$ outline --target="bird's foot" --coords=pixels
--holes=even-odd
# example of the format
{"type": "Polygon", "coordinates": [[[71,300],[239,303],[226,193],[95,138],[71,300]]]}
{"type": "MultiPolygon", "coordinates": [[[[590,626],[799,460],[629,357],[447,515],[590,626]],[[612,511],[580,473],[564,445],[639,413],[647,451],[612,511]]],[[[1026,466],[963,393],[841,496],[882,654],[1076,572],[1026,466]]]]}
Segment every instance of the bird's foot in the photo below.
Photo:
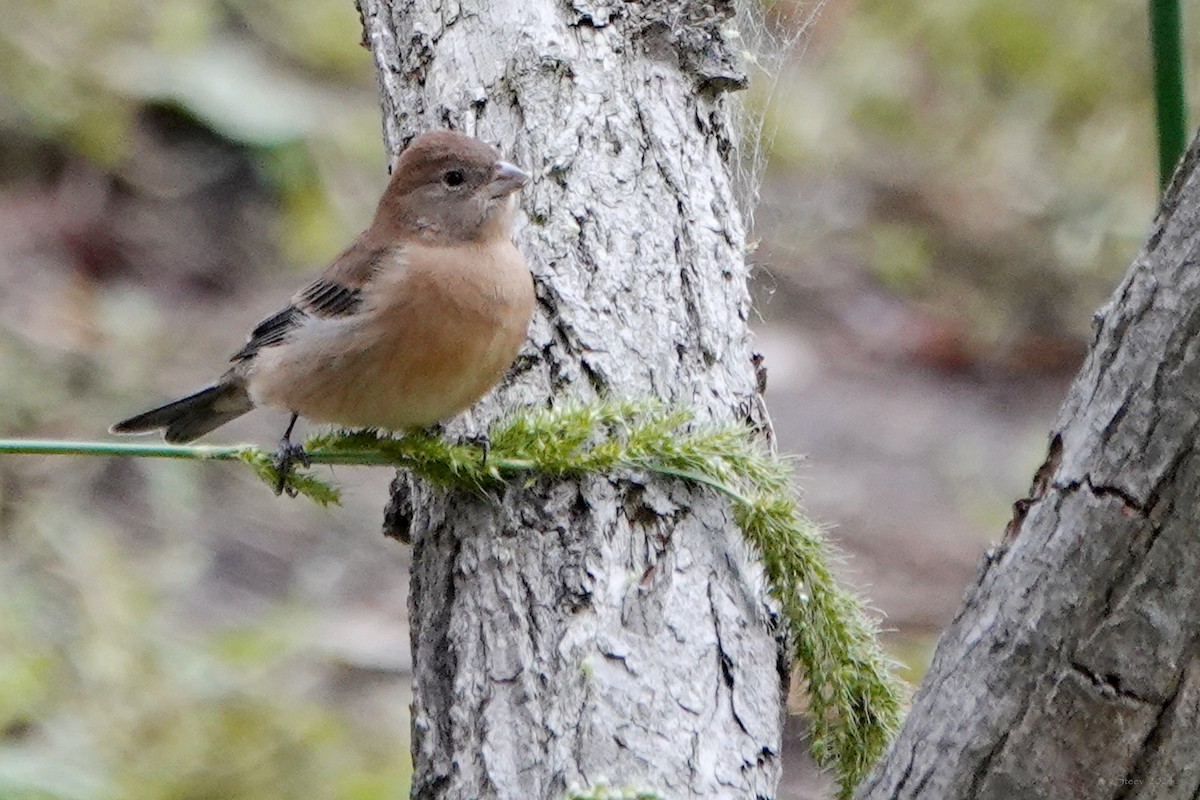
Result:
{"type": "Polygon", "coordinates": [[[274,457],[274,466],[278,476],[274,494],[279,495],[286,492],[289,497],[295,497],[297,493],[296,489],[288,485],[288,479],[295,465],[299,464],[306,468],[311,466],[311,462],[307,453],[302,445],[292,443],[286,439],[280,441],[274,457]]]}
{"type": "Polygon", "coordinates": [[[286,491],[289,497],[294,497],[298,494],[296,489],[288,485],[288,478],[296,462],[307,468],[311,466],[311,462],[307,453],[302,445],[292,443],[290,437],[297,421],[298,415],[293,413],[289,423],[278,445],[275,455],[274,466],[278,476],[274,492],[277,496],[286,491]]]}
{"type": "Polygon", "coordinates": [[[481,451],[481,466],[486,467],[490,453],[491,445],[490,438],[487,433],[477,433],[465,437],[463,441],[467,444],[478,446],[481,451]]]}

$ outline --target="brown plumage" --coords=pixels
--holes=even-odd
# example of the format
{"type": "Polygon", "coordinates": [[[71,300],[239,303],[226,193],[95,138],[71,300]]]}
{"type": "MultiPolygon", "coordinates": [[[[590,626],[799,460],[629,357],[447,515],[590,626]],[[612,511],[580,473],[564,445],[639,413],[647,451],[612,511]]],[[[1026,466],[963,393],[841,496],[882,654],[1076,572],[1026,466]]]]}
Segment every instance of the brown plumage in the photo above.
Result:
{"type": "Polygon", "coordinates": [[[115,424],[113,433],[134,433],[162,429],[168,442],[188,442],[261,405],[278,407],[321,423],[402,430],[426,426],[455,415],[476,401],[503,376],[524,341],[535,301],[531,276],[509,233],[515,206],[513,194],[528,180],[524,172],[501,160],[495,148],[464,135],[446,131],[419,135],[400,156],[372,223],[322,275],[291,298],[290,304],[258,325],[218,382],[192,395],[115,424]]]}

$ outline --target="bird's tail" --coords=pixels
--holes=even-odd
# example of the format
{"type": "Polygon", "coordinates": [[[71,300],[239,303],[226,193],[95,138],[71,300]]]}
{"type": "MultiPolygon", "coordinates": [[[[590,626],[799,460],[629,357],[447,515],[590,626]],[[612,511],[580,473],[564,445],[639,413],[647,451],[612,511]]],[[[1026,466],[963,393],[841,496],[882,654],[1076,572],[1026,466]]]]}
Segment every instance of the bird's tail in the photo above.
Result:
{"type": "Polygon", "coordinates": [[[219,382],[188,396],[121,421],[111,426],[110,432],[116,434],[130,434],[164,429],[164,440],[171,443],[184,443],[189,442],[250,411],[255,407],[247,392],[244,380],[236,376],[227,376],[219,382]]]}

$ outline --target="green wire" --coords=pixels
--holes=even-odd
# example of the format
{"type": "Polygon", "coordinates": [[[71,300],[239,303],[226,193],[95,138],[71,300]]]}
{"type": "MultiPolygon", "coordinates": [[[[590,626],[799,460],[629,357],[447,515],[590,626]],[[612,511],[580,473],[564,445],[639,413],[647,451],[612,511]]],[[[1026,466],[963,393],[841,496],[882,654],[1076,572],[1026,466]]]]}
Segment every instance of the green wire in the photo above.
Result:
{"type": "Polygon", "coordinates": [[[1151,43],[1153,59],[1154,86],[1158,140],[1160,185],[1164,189],[1168,186],[1186,145],[1187,112],[1184,89],[1181,23],[1181,12],[1178,0],[1150,0],[1149,5],[1151,43]]]}

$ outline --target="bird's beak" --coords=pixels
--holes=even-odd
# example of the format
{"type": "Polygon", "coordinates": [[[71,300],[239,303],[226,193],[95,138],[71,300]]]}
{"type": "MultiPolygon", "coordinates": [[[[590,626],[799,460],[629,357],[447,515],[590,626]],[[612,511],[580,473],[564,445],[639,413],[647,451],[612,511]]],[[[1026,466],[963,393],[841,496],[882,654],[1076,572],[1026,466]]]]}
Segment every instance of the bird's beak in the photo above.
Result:
{"type": "Polygon", "coordinates": [[[527,183],[530,176],[518,167],[508,162],[498,161],[488,185],[490,195],[495,198],[503,197],[512,193],[519,189],[527,183]]]}

